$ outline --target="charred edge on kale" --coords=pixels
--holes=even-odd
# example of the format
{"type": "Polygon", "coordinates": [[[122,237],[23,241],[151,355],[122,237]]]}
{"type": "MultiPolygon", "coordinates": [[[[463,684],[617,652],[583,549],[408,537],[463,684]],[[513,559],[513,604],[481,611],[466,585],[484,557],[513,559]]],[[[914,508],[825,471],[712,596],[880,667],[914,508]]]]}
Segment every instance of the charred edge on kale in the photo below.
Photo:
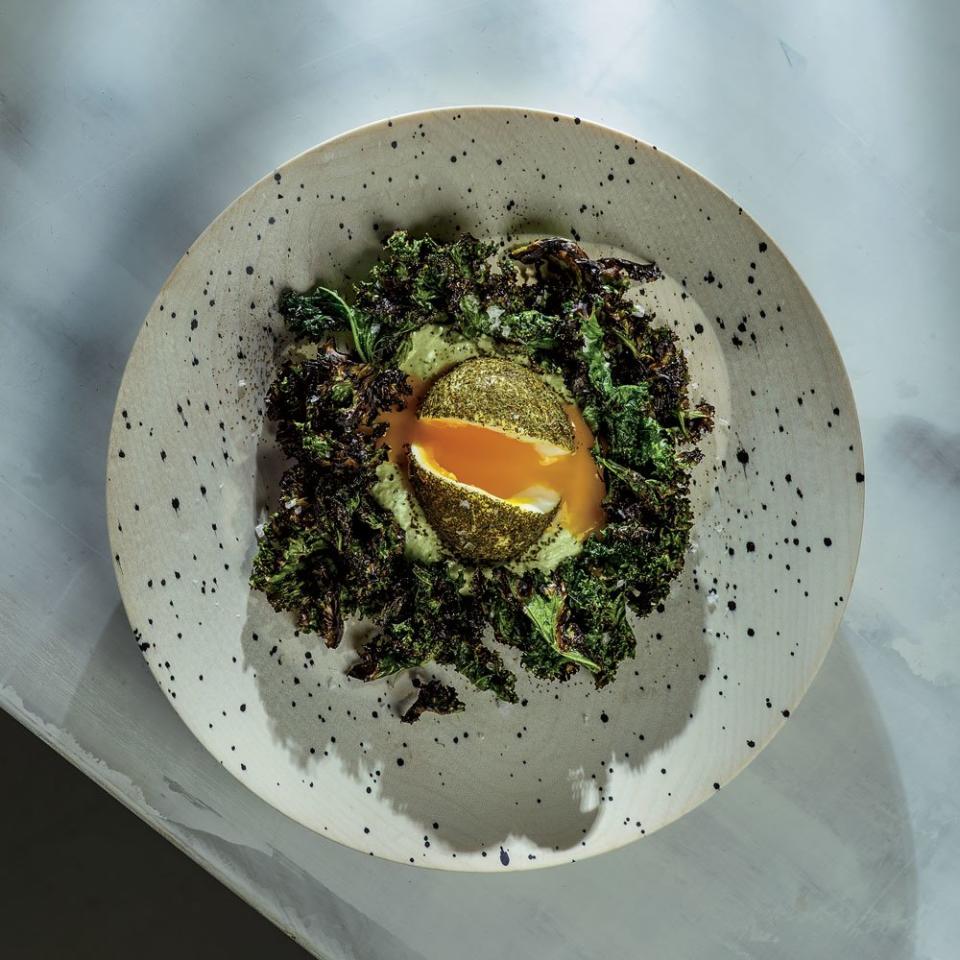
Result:
{"type": "Polygon", "coordinates": [[[436,679],[432,679],[425,684],[419,686],[416,698],[400,718],[403,723],[415,723],[425,711],[442,715],[463,711],[465,705],[459,698],[454,688],[436,679]]]}

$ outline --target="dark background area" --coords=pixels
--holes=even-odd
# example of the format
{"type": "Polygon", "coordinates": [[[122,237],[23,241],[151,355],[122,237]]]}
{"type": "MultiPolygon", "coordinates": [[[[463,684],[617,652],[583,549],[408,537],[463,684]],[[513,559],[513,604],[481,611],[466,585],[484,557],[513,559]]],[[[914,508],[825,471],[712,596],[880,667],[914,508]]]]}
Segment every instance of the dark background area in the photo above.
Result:
{"type": "Polygon", "coordinates": [[[268,957],[272,960],[305,960],[309,955],[284,934],[4,712],[0,710],[0,752],[4,768],[0,800],[0,954],[12,960],[129,960],[179,960],[268,957]]]}

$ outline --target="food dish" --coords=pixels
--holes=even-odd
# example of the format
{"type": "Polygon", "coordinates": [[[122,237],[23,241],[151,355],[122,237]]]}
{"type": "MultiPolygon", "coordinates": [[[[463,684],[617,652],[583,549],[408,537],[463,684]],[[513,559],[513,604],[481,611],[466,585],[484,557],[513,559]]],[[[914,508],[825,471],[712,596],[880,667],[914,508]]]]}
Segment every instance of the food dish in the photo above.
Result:
{"type": "Polygon", "coordinates": [[[107,467],[107,504],[115,572],[138,646],[173,707],[214,756],[261,797],[304,825],[363,853],[439,869],[500,872],[568,862],[621,846],[669,823],[721,789],[766,745],[793,712],[823,659],[842,614],[856,562],[862,518],[863,463],[853,398],[836,346],[808,290],[769,236],[720,190],[671,157],[627,135],[576,118],[508,108],[463,108],[400,116],[346,134],[285,163],[247,191],[214,221],[177,264],[143,322],[119,392],[107,467]],[[402,726],[385,712],[416,695],[408,675],[368,686],[344,677],[365,637],[351,631],[337,650],[316,652],[316,638],[299,632],[248,584],[260,514],[275,507],[283,464],[264,405],[287,333],[275,306],[281,289],[307,290],[320,275],[337,286],[367,274],[388,235],[398,227],[448,239],[463,233],[515,243],[553,235],[573,236],[591,255],[657,262],[665,277],[646,290],[658,318],[688,346],[691,384],[716,407],[716,428],[700,442],[705,460],[693,468],[691,551],[669,595],[638,627],[638,656],[601,690],[581,675],[559,686],[554,696],[535,696],[526,671],[517,672],[517,705],[497,705],[487,693],[457,687],[467,710],[402,726]]]}
{"type": "MultiPolygon", "coordinates": [[[[331,649],[340,645],[348,618],[366,619],[373,627],[347,675],[370,683],[406,670],[444,665],[502,702],[517,703],[516,677],[499,652],[506,646],[519,653],[519,665],[540,681],[566,681],[586,671],[600,690],[636,650],[635,619],[662,601],[683,565],[693,519],[688,496],[690,468],[703,458],[695,442],[712,428],[713,408],[705,400],[689,403],[687,363],[678,337],[633,295],[662,277],[658,267],[617,258],[591,259],[575,241],[555,237],[514,245],[497,257],[498,246],[466,235],[446,243],[397,231],[387,238],[380,260],[347,298],[319,283],[304,293],[283,290],[278,306],[296,340],[267,395],[267,411],[290,465],[283,475],[279,504],[261,529],[250,583],[331,649]]],[[[455,687],[430,674],[401,716],[407,722],[464,709],[455,687]]]]}

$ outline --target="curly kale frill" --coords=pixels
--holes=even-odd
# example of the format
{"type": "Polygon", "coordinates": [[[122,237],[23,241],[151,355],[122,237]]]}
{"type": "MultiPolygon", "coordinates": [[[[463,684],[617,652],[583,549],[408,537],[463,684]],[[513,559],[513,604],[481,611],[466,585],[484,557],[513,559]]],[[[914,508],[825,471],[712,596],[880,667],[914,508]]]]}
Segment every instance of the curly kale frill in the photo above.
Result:
{"type": "Polygon", "coordinates": [[[327,346],[317,359],[286,362],[267,395],[267,415],[277,423],[277,439],[284,452],[294,461],[281,480],[282,507],[266,522],[252,569],[251,584],[264,592],[274,607],[293,612],[298,627],[320,634],[327,646],[334,647],[341,641],[344,615],[377,616],[392,596],[392,580],[403,568],[403,532],[392,516],[377,505],[369,491],[387,451],[374,443],[384,427],[374,424],[379,411],[401,406],[411,389],[399,371],[376,371],[327,346]]]}

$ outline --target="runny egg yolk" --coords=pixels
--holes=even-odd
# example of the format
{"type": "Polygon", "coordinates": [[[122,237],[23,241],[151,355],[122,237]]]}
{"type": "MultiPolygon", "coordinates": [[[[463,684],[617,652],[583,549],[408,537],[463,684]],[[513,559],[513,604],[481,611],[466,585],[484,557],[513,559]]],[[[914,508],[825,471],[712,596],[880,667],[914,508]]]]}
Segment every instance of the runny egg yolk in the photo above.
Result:
{"type": "Polygon", "coordinates": [[[381,442],[389,447],[389,459],[406,469],[409,445],[416,444],[437,467],[460,482],[480,489],[501,499],[523,501],[532,490],[547,488],[560,497],[559,522],[574,536],[581,539],[604,524],[606,519],[602,504],[606,488],[590,451],[594,442],[593,434],[575,405],[564,405],[574,431],[574,451],[558,453],[556,448],[509,436],[495,429],[460,420],[436,419],[417,419],[416,412],[423,391],[420,384],[414,384],[414,393],[403,410],[384,414],[380,418],[389,425],[381,442]]]}

